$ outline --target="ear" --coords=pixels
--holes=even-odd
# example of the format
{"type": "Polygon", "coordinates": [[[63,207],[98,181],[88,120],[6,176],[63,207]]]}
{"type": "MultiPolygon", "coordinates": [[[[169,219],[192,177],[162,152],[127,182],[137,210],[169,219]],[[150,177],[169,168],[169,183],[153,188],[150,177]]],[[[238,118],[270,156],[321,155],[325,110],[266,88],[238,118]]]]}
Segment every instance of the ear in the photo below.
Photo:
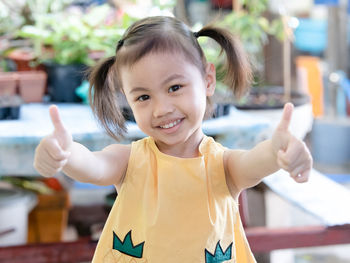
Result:
{"type": "Polygon", "coordinates": [[[213,63],[207,63],[206,68],[206,74],[205,78],[206,92],[207,97],[209,97],[213,95],[215,90],[216,84],[216,71],[215,67],[213,63]]]}

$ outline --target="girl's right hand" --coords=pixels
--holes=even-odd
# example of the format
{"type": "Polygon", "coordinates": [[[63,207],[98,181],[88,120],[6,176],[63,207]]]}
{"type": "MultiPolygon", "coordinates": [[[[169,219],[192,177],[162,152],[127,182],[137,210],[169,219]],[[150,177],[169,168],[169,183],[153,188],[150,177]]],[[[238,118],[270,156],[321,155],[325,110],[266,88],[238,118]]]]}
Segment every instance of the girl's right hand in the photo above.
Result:
{"type": "Polygon", "coordinates": [[[70,148],[73,142],[71,134],[67,131],[62,122],[60,118],[57,106],[54,105],[49,108],[50,116],[52,122],[54,127],[53,133],[49,135],[42,139],[40,143],[37,147],[35,151],[34,163],[34,167],[42,176],[50,177],[61,171],[63,167],[67,164],[70,154],[70,148]]]}

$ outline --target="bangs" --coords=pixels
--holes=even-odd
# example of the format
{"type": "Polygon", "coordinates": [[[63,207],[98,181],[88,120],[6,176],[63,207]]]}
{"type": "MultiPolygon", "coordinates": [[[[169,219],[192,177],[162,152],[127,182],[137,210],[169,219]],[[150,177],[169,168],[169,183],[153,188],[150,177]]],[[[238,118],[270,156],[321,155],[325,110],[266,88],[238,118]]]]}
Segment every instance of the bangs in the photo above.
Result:
{"type": "Polygon", "coordinates": [[[131,38],[124,42],[126,48],[122,48],[118,52],[116,58],[116,64],[118,68],[123,65],[130,67],[141,59],[148,54],[153,53],[163,53],[182,54],[186,60],[194,65],[199,69],[202,74],[204,74],[206,61],[203,53],[199,46],[198,42],[193,40],[190,36],[186,37],[182,35],[178,34],[168,34],[163,32],[162,34],[154,34],[150,33],[148,36],[144,36],[138,42],[137,39],[131,38]]]}

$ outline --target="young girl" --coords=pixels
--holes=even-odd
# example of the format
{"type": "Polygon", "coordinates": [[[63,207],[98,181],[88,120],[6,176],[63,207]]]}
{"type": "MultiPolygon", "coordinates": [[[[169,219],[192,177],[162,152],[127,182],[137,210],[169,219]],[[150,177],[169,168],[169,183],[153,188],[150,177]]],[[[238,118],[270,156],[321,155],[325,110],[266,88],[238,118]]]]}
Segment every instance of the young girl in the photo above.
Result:
{"type": "Polygon", "coordinates": [[[117,139],[125,129],[124,120],[116,102],[116,90],[124,93],[140,129],[149,136],[129,145],[113,144],[98,152],[91,152],[82,145],[73,141],[70,133],[63,126],[56,106],[50,107],[50,114],[54,127],[54,132],[42,140],[36,150],[34,166],[43,176],[51,176],[60,171],[77,180],[102,185],[114,184],[119,194],[108,218],[96,249],[93,262],[182,262],[240,262],[255,262],[244,234],[238,211],[237,197],[243,189],[256,185],[264,177],[282,168],[288,171],[297,182],[307,182],[312,163],[312,158],[304,143],[293,136],[288,130],[293,108],[290,103],[286,104],[280,123],[270,140],[266,140],[249,151],[226,149],[202,132],[202,121],[208,109],[208,98],[214,94],[216,79],[215,69],[212,63],[207,62],[197,41],[198,37],[209,37],[217,41],[227,55],[226,82],[236,94],[242,93],[249,84],[251,73],[247,59],[233,36],[223,29],[212,26],[206,26],[198,32],[193,32],[183,23],[172,17],[152,17],[138,21],[128,29],[117,45],[115,55],[94,68],[90,75],[90,91],[92,108],[109,134],[117,139]]]}

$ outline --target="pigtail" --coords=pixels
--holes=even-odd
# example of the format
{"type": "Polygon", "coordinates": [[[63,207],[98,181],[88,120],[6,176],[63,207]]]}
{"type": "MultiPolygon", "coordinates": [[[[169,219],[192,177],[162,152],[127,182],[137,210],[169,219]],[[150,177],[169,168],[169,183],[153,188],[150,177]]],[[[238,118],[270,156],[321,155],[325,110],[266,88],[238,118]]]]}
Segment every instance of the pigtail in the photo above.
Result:
{"type": "Polygon", "coordinates": [[[120,108],[117,104],[116,85],[118,85],[115,74],[115,70],[113,66],[115,62],[115,55],[102,61],[92,68],[89,73],[89,81],[90,85],[89,90],[89,98],[90,104],[94,114],[110,136],[118,141],[126,131],[125,120],[123,116],[120,108]]]}
{"type": "Polygon", "coordinates": [[[200,31],[196,32],[195,37],[205,36],[209,37],[213,39],[219,44],[226,55],[226,63],[223,69],[224,78],[223,81],[233,92],[239,98],[249,87],[251,83],[252,79],[252,72],[251,65],[245,52],[239,40],[230,32],[225,29],[209,25],[204,27],[200,31]]]}

